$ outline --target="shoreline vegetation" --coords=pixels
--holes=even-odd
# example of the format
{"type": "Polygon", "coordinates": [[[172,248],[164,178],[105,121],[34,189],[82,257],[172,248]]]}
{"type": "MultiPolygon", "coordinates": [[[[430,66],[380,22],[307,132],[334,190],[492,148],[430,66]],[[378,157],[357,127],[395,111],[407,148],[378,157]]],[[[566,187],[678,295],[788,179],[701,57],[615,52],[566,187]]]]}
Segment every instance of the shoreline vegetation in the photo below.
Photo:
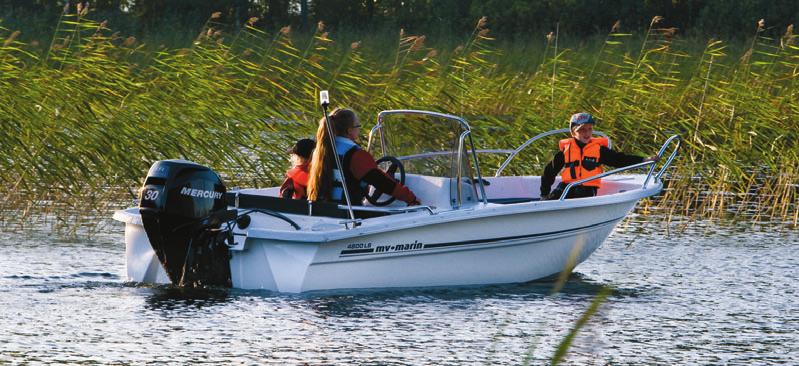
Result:
{"type": "MultiPolygon", "coordinates": [[[[758,222],[777,222],[796,228],[799,217],[799,152],[795,124],[799,115],[799,42],[790,24],[780,37],[767,37],[764,20],[751,25],[751,37],[745,44],[681,37],[657,15],[644,29],[625,30],[619,21],[605,34],[580,42],[562,42],[569,36],[555,31],[539,39],[504,41],[493,37],[486,17],[479,19],[470,36],[461,40],[437,40],[434,48],[426,36],[405,33],[363,35],[363,39],[334,38],[321,21],[312,33],[294,33],[289,26],[270,34],[254,26],[256,17],[234,27],[222,22],[220,13],[212,14],[189,47],[153,46],[116,32],[112,24],[94,19],[88,8],[80,7],[63,12],[49,41],[20,41],[21,30],[0,27],[0,132],[2,181],[0,185],[0,222],[3,228],[48,213],[79,226],[86,216],[126,205],[134,198],[150,164],[159,159],[183,158],[207,165],[222,174],[228,187],[277,185],[288,165],[286,150],[296,138],[312,135],[320,114],[315,102],[320,89],[329,89],[337,105],[354,107],[369,128],[379,110],[405,108],[433,110],[465,116],[473,126],[479,147],[514,147],[540,132],[563,127],[570,114],[585,110],[600,119],[597,129],[610,135],[620,149],[649,156],[672,134],[680,134],[685,145],[667,175],[668,188],[661,197],[640,203],[641,212],[709,219],[745,218],[758,222]]],[[[555,146],[555,140],[524,151],[507,170],[507,174],[539,174],[555,146]]],[[[481,162],[491,175],[500,162],[489,158],[481,162]]]]}

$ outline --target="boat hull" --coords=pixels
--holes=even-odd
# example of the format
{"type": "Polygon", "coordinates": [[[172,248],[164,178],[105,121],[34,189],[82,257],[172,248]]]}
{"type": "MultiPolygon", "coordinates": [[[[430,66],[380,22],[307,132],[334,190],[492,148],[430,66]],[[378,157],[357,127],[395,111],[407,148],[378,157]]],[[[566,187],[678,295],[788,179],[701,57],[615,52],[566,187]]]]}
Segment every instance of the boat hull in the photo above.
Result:
{"type": "MultiPolygon", "coordinates": [[[[240,246],[231,250],[231,278],[233,287],[244,289],[259,289],[295,293],[309,291],[338,289],[469,285],[525,282],[551,276],[582,262],[602,244],[616,226],[634,206],[637,200],[608,204],[547,210],[508,210],[505,206],[468,210],[437,214],[437,220],[418,220],[410,224],[397,222],[397,230],[366,231],[335,240],[316,242],[303,241],[302,234],[279,238],[248,236],[240,246]]],[[[126,231],[127,274],[132,281],[151,283],[169,283],[168,279],[147,241],[143,228],[134,220],[128,220],[126,231]]]]}

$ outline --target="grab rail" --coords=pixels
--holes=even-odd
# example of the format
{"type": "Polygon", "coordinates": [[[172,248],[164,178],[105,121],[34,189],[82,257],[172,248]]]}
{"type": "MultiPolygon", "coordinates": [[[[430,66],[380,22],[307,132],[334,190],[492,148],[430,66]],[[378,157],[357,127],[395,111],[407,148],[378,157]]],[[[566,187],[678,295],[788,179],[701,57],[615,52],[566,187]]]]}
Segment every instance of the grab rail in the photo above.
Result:
{"type": "MultiPolygon", "coordinates": [[[[631,170],[648,165],[652,165],[642,187],[645,189],[651,177],[657,161],[647,161],[616,169],[594,176],[569,183],[564,189],[558,201],[563,201],[565,198],[568,192],[573,186],[582,184],[586,182],[598,179],[624,171],[631,170]]],[[[678,144],[661,169],[655,176],[655,181],[659,181],[661,176],[672,162],[681,146],[681,138],[677,135],[673,135],[664,142],[657,155],[659,160],[665,151],[666,148],[675,140],[677,140],[678,144]]]]}
{"type": "MultiPolygon", "coordinates": [[[[408,155],[396,156],[397,159],[401,161],[417,159],[424,158],[431,158],[439,156],[455,155],[458,152],[450,151],[434,151],[430,152],[408,155]]],[[[474,151],[477,153],[484,154],[509,154],[513,153],[514,149],[479,149],[474,151]]],[[[465,150],[468,154],[472,154],[472,150],[465,150]]]]}
{"type": "MultiPolygon", "coordinates": [[[[420,206],[412,206],[401,208],[381,208],[365,206],[354,206],[351,208],[355,211],[375,212],[388,213],[401,213],[414,212],[418,211],[427,210],[430,215],[436,215],[431,206],[420,206]]],[[[346,209],[348,207],[345,205],[338,205],[338,208],[342,209],[346,209]]]]}
{"type": "Polygon", "coordinates": [[[566,185],[558,201],[563,201],[565,198],[568,192],[573,186],[582,184],[586,182],[602,178],[611,175],[624,171],[630,170],[644,166],[650,165],[654,165],[656,163],[653,161],[647,161],[616,169],[602,173],[598,175],[583,179],[572,182],[566,185]]]}
{"type": "MultiPolygon", "coordinates": [[[[664,165],[658,172],[655,176],[655,181],[659,181],[662,175],[673,160],[676,157],[677,153],[681,147],[681,139],[678,135],[674,135],[667,139],[666,141],[658,152],[657,156],[660,158],[664,153],[666,148],[670,145],[672,141],[676,140],[677,144],[673,152],[672,152],[664,165]]],[[[651,167],[643,186],[643,188],[647,188],[646,187],[655,167],[655,164],[651,167]]]]}
{"type": "MultiPolygon", "coordinates": [[[[509,157],[502,163],[495,173],[495,177],[499,177],[501,173],[504,169],[516,156],[520,152],[535,141],[548,136],[560,133],[565,133],[570,132],[570,129],[566,128],[541,133],[529,139],[511,152],[509,157]]],[[[598,131],[594,131],[594,134],[604,137],[608,139],[608,148],[612,148],[612,143],[608,135],[598,131]]]]}

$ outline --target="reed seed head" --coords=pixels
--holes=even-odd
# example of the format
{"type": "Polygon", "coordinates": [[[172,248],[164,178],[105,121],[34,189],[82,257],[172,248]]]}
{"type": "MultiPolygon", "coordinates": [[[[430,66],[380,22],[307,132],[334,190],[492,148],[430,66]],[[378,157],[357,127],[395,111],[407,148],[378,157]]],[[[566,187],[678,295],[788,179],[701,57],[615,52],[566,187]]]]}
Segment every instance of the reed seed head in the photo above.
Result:
{"type": "Polygon", "coordinates": [[[660,22],[664,19],[662,16],[656,16],[652,18],[650,25],[650,27],[652,27],[656,24],[660,22]]]}
{"type": "Polygon", "coordinates": [[[280,34],[285,35],[289,35],[291,30],[291,26],[289,25],[285,26],[280,29],[280,34]]]}
{"type": "Polygon", "coordinates": [[[555,35],[554,37],[554,32],[549,32],[546,36],[547,43],[550,44],[554,41],[555,35]]]}
{"type": "Polygon", "coordinates": [[[416,37],[410,49],[410,51],[417,51],[423,47],[426,36],[422,35],[423,36],[416,37]]]}
{"type": "Polygon", "coordinates": [[[438,55],[438,54],[437,50],[433,49],[431,49],[425,56],[421,61],[421,62],[425,62],[433,58],[438,55]]]}
{"type": "Polygon", "coordinates": [[[3,47],[7,47],[12,44],[15,40],[20,34],[21,33],[19,30],[15,30],[5,41],[4,40],[3,47]]]}
{"type": "Polygon", "coordinates": [[[123,42],[123,46],[128,47],[134,45],[136,41],[136,39],[134,36],[130,36],[123,42]]]}
{"type": "Polygon", "coordinates": [[[317,32],[323,32],[325,28],[325,25],[323,21],[319,21],[317,24],[317,32]]]}
{"type": "Polygon", "coordinates": [[[478,22],[476,26],[477,29],[482,29],[486,26],[487,20],[487,16],[482,16],[478,21],[478,22]]]}
{"type": "Polygon", "coordinates": [[[247,22],[247,25],[251,27],[260,19],[257,17],[250,17],[247,22]]]}
{"type": "Polygon", "coordinates": [[[670,27],[672,28],[665,28],[659,29],[659,31],[665,38],[670,39],[676,34],[678,28],[674,27],[670,27]]]}
{"type": "Polygon", "coordinates": [[[355,50],[359,48],[361,45],[361,41],[355,41],[357,42],[352,42],[350,46],[351,50],[355,50]]]}
{"type": "Polygon", "coordinates": [[[792,46],[794,43],[796,37],[793,33],[794,26],[792,24],[787,27],[786,32],[781,41],[783,48],[786,46],[792,46]]]}
{"type": "Polygon", "coordinates": [[[222,13],[223,12],[217,11],[212,13],[210,19],[217,19],[221,17],[222,13]]]}
{"type": "Polygon", "coordinates": [[[615,33],[619,31],[620,29],[620,20],[617,20],[613,25],[610,31],[610,33],[615,33]]]}

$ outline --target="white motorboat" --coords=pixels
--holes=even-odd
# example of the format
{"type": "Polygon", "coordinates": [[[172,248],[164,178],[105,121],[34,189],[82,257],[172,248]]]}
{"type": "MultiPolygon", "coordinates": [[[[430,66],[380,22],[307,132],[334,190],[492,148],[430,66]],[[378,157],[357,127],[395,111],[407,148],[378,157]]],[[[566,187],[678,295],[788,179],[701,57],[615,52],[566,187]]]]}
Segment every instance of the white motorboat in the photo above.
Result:
{"type": "Polygon", "coordinates": [[[559,200],[539,200],[539,176],[502,176],[503,169],[525,148],[540,138],[569,130],[550,131],[531,138],[516,149],[476,150],[469,124],[461,117],[433,112],[409,110],[382,111],[369,135],[368,149],[376,156],[394,156],[389,170],[416,194],[423,206],[407,207],[402,203],[380,201],[380,192],[372,192],[371,202],[343,205],[278,198],[278,188],[226,190],[218,176],[208,168],[184,160],[157,161],[149,172],[141,192],[140,206],[116,212],[114,218],[125,223],[127,276],[134,282],[186,285],[213,285],[296,293],[315,290],[369,288],[470,285],[524,282],[553,276],[588,259],[640,199],[658,194],[663,189],[662,176],[681,146],[677,136],[670,137],[658,151],[661,157],[674,140],[677,144],[656,174],[654,162],[646,162],[601,173],[602,185],[596,197],[564,200],[567,191],[582,180],[568,186],[559,200]],[[492,178],[482,176],[478,154],[508,154],[492,178]],[[648,169],[648,174],[618,174],[633,169],[648,169]]]}

